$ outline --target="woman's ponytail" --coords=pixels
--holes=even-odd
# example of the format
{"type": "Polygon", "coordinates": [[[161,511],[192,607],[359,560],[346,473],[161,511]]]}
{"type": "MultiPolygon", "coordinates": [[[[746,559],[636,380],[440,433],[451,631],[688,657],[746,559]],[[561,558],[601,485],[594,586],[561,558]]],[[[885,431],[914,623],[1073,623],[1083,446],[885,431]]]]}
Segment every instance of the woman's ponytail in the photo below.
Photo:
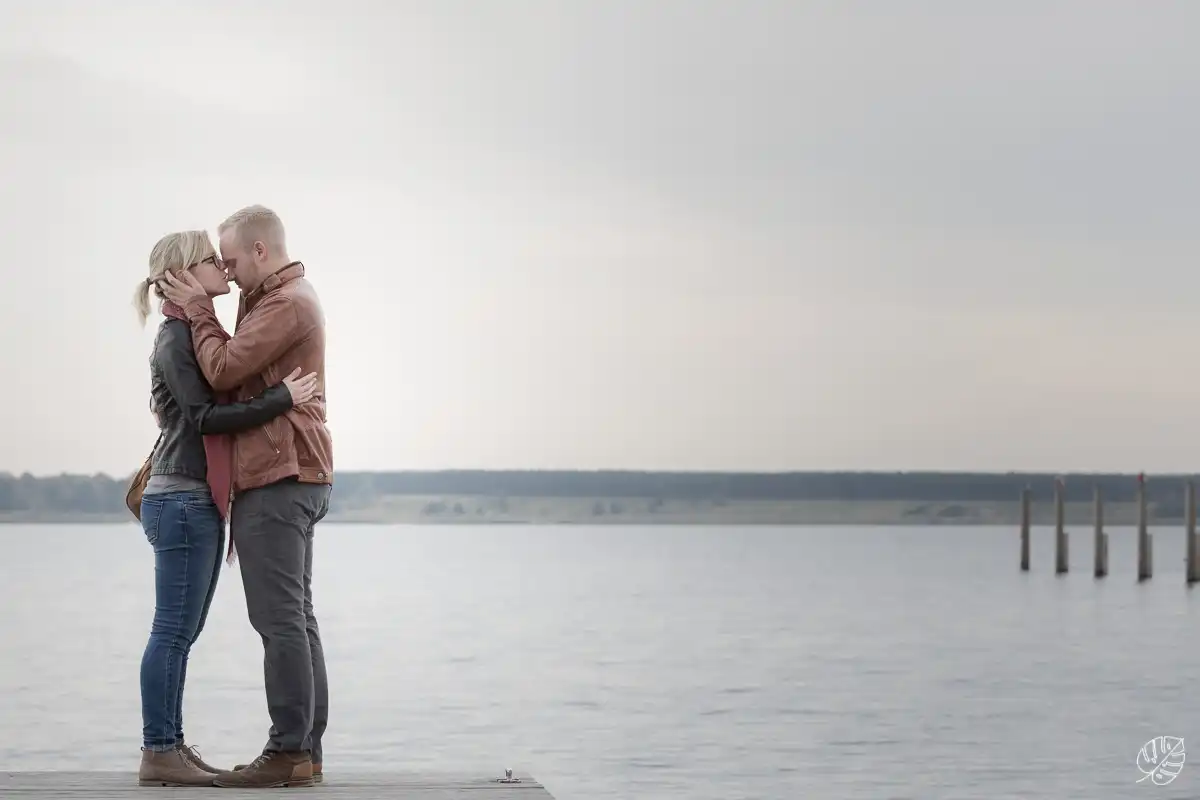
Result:
{"type": "Polygon", "coordinates": [[[139,323],[144,326],[150,314],[150,301],[151,281],[147,279],[139,282],[133,296],[133,305],[139,319],[139,323]]]}

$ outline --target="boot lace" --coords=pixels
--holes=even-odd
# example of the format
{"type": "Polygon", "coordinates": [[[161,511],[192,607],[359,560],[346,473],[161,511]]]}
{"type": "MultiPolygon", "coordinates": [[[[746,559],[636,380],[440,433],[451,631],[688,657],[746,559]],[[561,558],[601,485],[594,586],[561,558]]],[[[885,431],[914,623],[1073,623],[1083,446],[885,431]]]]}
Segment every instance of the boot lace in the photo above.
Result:
{"type": "Polygon", "coordinates": [[[270,761],[273,755],[272,753],[264,752],[257,757],[245,768],[247,771],[255,769],[263,766],[270,761]]]}

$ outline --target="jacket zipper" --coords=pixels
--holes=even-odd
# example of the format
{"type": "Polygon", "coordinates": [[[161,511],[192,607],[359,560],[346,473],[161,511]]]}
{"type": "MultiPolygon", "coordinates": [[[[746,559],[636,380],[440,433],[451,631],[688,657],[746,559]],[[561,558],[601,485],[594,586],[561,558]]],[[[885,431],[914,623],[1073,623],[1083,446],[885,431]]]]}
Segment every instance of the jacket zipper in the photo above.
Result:
{"type": "Polygon", "coordinates": [[[270,432],[269,427],[265,426],[263,428],[269,443],[277,455],[280,453],[279,449],[273,437],[270,432]]]}

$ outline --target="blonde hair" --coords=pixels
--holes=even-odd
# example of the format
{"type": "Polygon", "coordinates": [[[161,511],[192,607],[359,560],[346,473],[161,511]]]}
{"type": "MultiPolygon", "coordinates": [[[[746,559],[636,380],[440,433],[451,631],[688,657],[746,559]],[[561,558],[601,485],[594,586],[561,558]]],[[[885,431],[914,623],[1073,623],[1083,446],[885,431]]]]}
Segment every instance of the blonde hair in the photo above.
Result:
{"type": "Polygon", "coordinates": [[[280,254],[286,253],[285,232],[283,224],[277,213],[262,205],[257,204],[242,208],[231,215],[218,226],[218,235],[222,236],[231,231],[242,246],[250,245],[255,241],[261,241],[280,254]]]}
{"type": "Polygon", "coordinates": [[[215,256],[216,251],[207,232],[203,230],[190,230],[168,234],[155,244],[150,253],[148,277],[137,285],[133,298],[133,304],[140,322],[144,326],[150,314],[150,292],[162,301],[163,296],[155,283],[167,273],[177,273],[211,256],[215,256]]]}

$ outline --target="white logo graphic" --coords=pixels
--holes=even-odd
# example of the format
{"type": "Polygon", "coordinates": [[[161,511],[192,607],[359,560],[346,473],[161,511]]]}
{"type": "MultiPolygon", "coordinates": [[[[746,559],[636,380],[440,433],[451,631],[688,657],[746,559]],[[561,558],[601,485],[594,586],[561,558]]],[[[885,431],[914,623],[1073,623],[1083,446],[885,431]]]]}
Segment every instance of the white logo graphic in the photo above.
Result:
{"type": "Polygon", "coordinates": [[[1149,777],[1154,785],[1165,786],[1169,784],[1176,778],[1183,768],[1186,756],[1183,737],[1160,736],[1150,740],[1140,750],[1136,759],[1137,768],[1144,774],[1136,783],[1140,783],[1149,777]]]}

